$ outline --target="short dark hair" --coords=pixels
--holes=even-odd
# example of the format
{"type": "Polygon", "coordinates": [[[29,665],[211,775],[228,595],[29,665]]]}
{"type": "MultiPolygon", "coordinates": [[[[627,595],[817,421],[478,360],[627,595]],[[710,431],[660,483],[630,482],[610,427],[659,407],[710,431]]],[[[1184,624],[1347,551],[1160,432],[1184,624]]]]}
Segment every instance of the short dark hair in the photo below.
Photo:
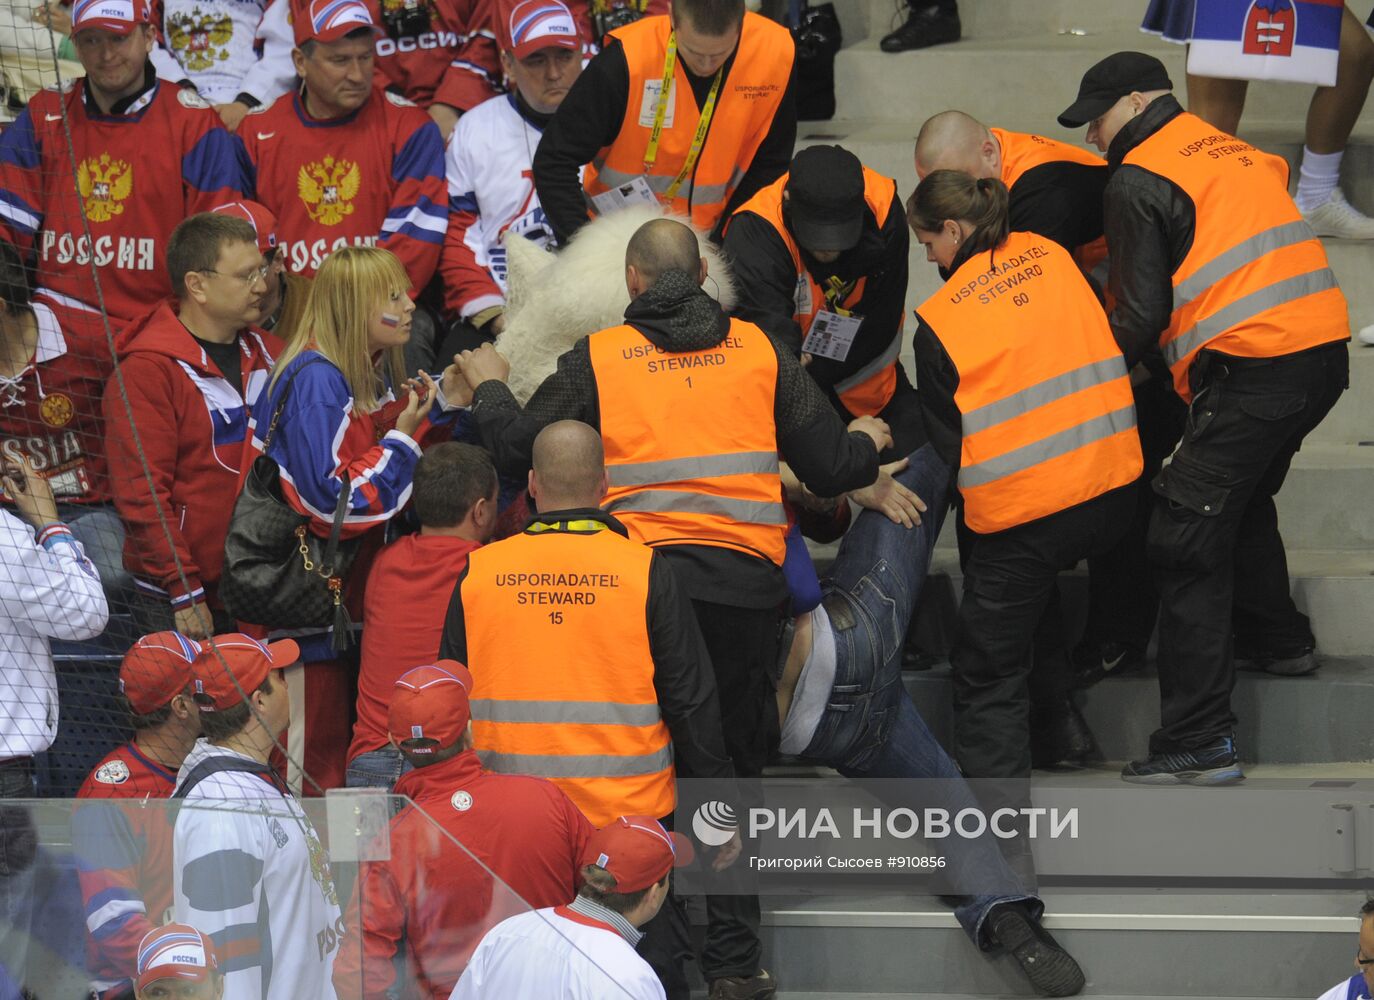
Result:
{"type": "MultiPolygon", "coordinates": [[[[226,709],[201,712],[202,734],[209,742],[218,742],[235,735],[243,730],[252,716],[252,709],[250,703],[251,694],[248,698],[226,709]]],[[[270,673],[253,693],[271,694],[274,690],[270,673]]]]}
{"type": "MultiPolygon", "coordinates": [[[[166,722],[171,716],[171,699],[166,703],[148,713],[139,713],[135,711],[122,692],[118,697],[118,703],[124,711],[129,725],[136,731],[142,731],[155,728],[166,722]]],[[[184,691],[178,693],[194,698],[192,690],[189,685],[184,691]]]]}
{"type": "Polygon", "coordinates": [[[19,251],[7,241],[0,240],[0,299],[4,300],[6,313],[13,316],[28,310],[31,299],[27,270],[19,251]]]}
{"type": "Polygon", "coordinates": [[[179,297],[185,294],[184,278],[187,273],[214,270],[222,248],[225,244],[242,242],[257,245],[257,234],[252,224],[242,218],[203,211],[184,220],[172,232],[166,251],[167,270],[174,291],[179,297]]]}
{"type": "Polygon", "coordinates": [[[678,17],[685,17],[690,23],[693,29],[705,35],[721,36],[740,29],[745,15],[745,0],[673,0],[672,11],[678,17]]]}
{"type": "Polygon", "coordinates": [[[416,513],[421,524],[428,527],[454,527],[463,521],[479,499],[491,499],[497,490],[497,474],[490,456],[481,447],[457,442],[444,442],[426,450],[417,465],[413,478],[413,497],[416,513]]]}
{"type": "Polygon", "coordinates": [[[1374,897],[1368,897],[1360,909],[1359,914],[1362,920],[1374,914],[1374,897]]]}
{"type": "MultiPolygon", "coordinates": [[[[621,915],[628,913],[640,905],[652,886],[634,892],[620,893],[615,891],[616,879],[610,872],[596,865],[589,864],[582,867],[581,872],[584,882],[578,891],[578,895],[621,915]]],[[[665,873],[664,878],[654,885],[660,885],[668,880],[670,873],[665,873]]]]}

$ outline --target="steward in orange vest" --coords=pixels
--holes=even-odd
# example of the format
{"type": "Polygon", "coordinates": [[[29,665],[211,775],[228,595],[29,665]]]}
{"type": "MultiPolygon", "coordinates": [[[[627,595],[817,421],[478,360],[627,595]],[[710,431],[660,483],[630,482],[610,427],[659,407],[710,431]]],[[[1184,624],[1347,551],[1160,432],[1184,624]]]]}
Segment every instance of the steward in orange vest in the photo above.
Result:
{"type": "MultiPolygon", "coordinates": [[[[605,481],[604,466],[581,472],[580,478],[596,485],[570,500],[561,470],[575,455],[553,455],[531,476],[538,512],[521,533],[486,546],[479,561],[471,560],[456,586],[441,641],[445,656],[463,656],[473,676],[472,713],[474,746],[490,771],[546,777],[560,786],[594,825],[603,826],[629,810],[641,816],[668,817],[676,805],[674,761],[683,777],[730,779],[734,772],[725,750],[710,661],[689,603],[666,561],[651,549],[630,539],[623,525],[597,507],[605,481]]],[[[566,452],[601,452],[594,430],[584,425],[559,424],[546,431],[545,454],[558,445],[566,452]]]]}
{"type": "Polygon", "coordinates": [[[745,10],[742,0],[676,0],[670,14],[646,17],[611,32],[609,44],[590,61],[545,129],[532,164],[539,200],[561,245],[587,221],[589,209],[601,215],[624,204],[656,200],[704,231],[714,231],[731,210],[786,171],[795,141],[796,117],[792,79],[794,48],[788,29],[745,10]],[[668,80],[667,99],[659,100],[668,80]]]}
{"type": "Polygon", "coordinates": [[[919,406],[900,362],[908,271],[909,235],[894,181],[864,167],[852,153],[838,146],[811,146],[797,153],[788,172],[742,205],[728,221],[724,247],[730,258],[740,300],[734,315],[757,325],[780,342],[809,359],[807,369],[844,418],[878,414],[893,428],[893,455],[906,456],[923,442],[919,406]]]}
{"type": "Polygon", "coordinates": [[[1103,234],[1102,195],[1108,178],[1105,159],[1079,147],[1041,136],[989,127],[961,111],[950,110],[928,118],[918,134],[915,155],[917,176],[921,179],[936,169],[958,169],[977,178],[999,178],[1009,191],[1010,231],[1030,232],[1049,237],[1069,251],[1100,288],[1106,284],[1105,266],[1106,249],[1103,234]]]}
{"type": "Polygon", "coordinates": [[[1088,139],[1107,152],[1111,175],[1105,194],[1113,332],[1130,364],[1158,344],[1179,396],[1192,403],[1189,424],[1172,461],[1153,482],[1160,501],[1150,526],[1149,549],[1161,597],[1159,657],[1162,727],[1150,737],[1150,757],[1127,764],[1122,777],[1132,782],[1222,784],[1243,779],[1234,739],[1232,634],[1255,664],[1278,674],[1308,673],[1317,668],[1310,624],[1292,601],[1273,499],[1303,438],[1322,420],[1348,383],[1349,310],[1318,240],[1287,193],[1287,164],[1183,111],[1162,63],[1145,53],[1121,52],[1104,59],[1084,74],[1077,101],[1058,118],[1067,127],[1089,123],[1088,139]]]}
{"type": "Polygon", "coordinates": [[[920,305],[914,345],[927,429],[935,449],[955,468],[965,522],[976,536],[965,553],[964,588],[952,661],[955,696],[955,757],[969,778],[1024,778],[1031,768],[1028,679],[1034,633],[1055,588],[1057,573],[1114,543],[1125,527],[1136,496],[1126,488],[1140,476],[1142,461],[1128,371],[1096,295],[1071,256],[1050,238],[1027,233],[1008,233],[1007,194],[1001,182],[944,169],[927,175],[908,204],[908,219],[931,259],[952,274],[942,289],[920,305]]]}

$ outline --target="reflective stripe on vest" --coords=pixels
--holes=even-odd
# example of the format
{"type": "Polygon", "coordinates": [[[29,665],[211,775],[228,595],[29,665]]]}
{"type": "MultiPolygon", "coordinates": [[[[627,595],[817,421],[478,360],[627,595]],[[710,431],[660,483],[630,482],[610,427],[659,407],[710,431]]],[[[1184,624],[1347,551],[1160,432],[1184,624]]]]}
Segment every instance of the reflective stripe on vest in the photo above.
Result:
{"type": "MultiPolygon", "coordinates": [[[[747,171],[778,110],[792,72],[794,47],[789,30],[756,14],[746,12],[735,57],[722,86],[706,140],[692,176],[685,181],[668,204],[678,215],[689,216],[698,227],[709,231],[716,226],[731,195],[747,171]]],[[[686,159],[701,115],[680,57],[677,61],[671,125],[664,125],[652,174],[645,176],[644,158],[652,130],[653,101],[645,98],[661,86],[670,24],[667,15],[646,17],[612,32],[624,49],[629,78],[629,96],[616,140],[596,154],[584,175],[586,192],[593,196],[643,176],[653,191],[662,197],[676,178],[686,159]]]]}
{"type": "Polygon", "coordinates": [[[1045,236],[1013,232],[1000,249],[971,257],[917,312],[939,339],[959,375],[954,400],[961,414],[962,440],[958,482],[968,526],[980,533],[1002,531],[1077,505],[1136,479],[1143,468],[1128,372],[1101,305],[1069,253],[1045,236]]]}
{"type": "Polygon", "coordinates": [[[651,544],[694,544],[732,548],[782,564],[787,519],[782,500],[774,417],[778,357],[772,343],[755,325],[732,319],[728,335],[717,347],[673,354],[652,346],[640,332],[626,325],[592,334],[589,349],[599,399],[601,428],[610,487],[605,504],[638,540],[651,544]]]}
{"type": "Polygon", "coordinates": [[[1128,153],[1123,164],[1155,173],[1180,189],[1194,204],[1194,235],[1189,251],[1173,275],[1173,312],[1159,342],[1180,396],[1190,401],[1189,370],[1198,351],[1204,348],[1242,357],[1275,357],[1349,338],[1348,307],[1329,267],[1326,252],[1287,193],[1287,162],[1226,134],[1193,115],[1182,112],[1128,153]]]}
{"type": "MultiPolygon", "coordinates": [[[[1001,152],[1001,180],[1009,191],[1028,171],[1045,164],[1066,162],[1103,170],[1108,168],[1104,158],[1080,147],[1034,134],[1018,133],[991,127],[989,131],[997,139],[1001,152]]],[[[1070,250],[1083,273],[1094,276],[1101,288],[1106,287],[1106,268],[1099,276],[1095,271],[1106,262],[1107,248],[1104,235],[1070,250]]]]}
{"type": "Polygon", "coordinates": [[[475,682],[471,704],[474,745],[485,766],[500,772],[544,777],[556,782],[593,823],[602,825],[624,814],[666,815],[676,805],[671,740],[658,706],[646,616],[651,551],[595,521],[595,530],[550,530],[523,533],[474,551],[461,590],[467,645],[467,661],[475,682]]]}
{"type": "MultiPolygon", "coordinates": [[[[857,416],[876,415],[888,405],[897,388],[896,366],[903,340],[904,312],[890,341],[881,353],[834,383],[832,388],[850,414],[857,416]]],[[[750,212],[766,222],[776,231],[790,255],[795,276],[793,286],[786,291],[795,304],[795,283],[805,280],[809,289],[810,307],[806,313],[794,312],[791,320],[799,326],[804,341],[819,310],[832,308],[826,301],[825,291],[803,263],[800,249],[784,222],[781,199],[790,175],[785,174],[775,182],[762,189],[735,213],[750,212]]],[[[885,224],[896,200],[896,182],[864,166],[865,201],[879,227],[885,224]]],[[[867,278],[861,276],[838,305],[841,310],[861,314],[867,278]]],[[[866,340],[881,335],[883,331],[861,328],[860,337],[866,340]]]]}

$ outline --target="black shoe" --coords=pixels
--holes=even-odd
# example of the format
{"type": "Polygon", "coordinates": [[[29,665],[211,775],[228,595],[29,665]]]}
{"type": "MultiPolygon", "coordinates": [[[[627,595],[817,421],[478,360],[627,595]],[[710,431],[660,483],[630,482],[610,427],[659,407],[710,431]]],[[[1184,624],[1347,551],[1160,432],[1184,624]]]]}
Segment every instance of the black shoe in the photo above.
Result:
{"type": "Polygon", "coordinates": [[[1077,995],[1085,985],[1084,974],[1077,963],[1038,922],[1030,919],[1015,905],[996,906],[989,917],[991,937],[1015,959],[1038,995],[1060,997],[1077,995]]]}
{"type": "Polygon", "coordinates": [[[1137,672],[1145,666],[1144,651],[1134,646],[1114,640],[1100,642],[1084,642],[1074,651],[1074,687],[1079,690],[1088,688],[1107,677],[1137,672]]]}
{"type": "Polygon", "coordinates": [[[907,21],[899,28],[882,38],[879,45],[882,51],[892,53],[918,49],[958,41],[961,36],[961,24],[957,11],[945,14],[938,5],[911,7],[907,21]]]}
{"type": "Polygon", "coordinates": [[[1256,650],[1243,650],[1237,649],[1234,658],[1235,668],[1242,671],[1261,672],[1282,676],[1304,676],[1316,672],[1320,665],[1313,649],[1297,651],[1291,655],[1279,656],[1256,650]]]}
{"type": "Polygon", "coordinates": [[[1187,784],[1207,786],[1236,784],[1244,779],[1233,737],[1224,737],[1205,747],[1175,752],[1151,754],[1147,759],[1129,762],[1121,773],[1122,779],[1131,783],[1161,785],[1187,784]]]}
{"type": "Polygon", "coordinates": [[[1077,706],[1070,701],[1063,709],[1052,714],[1033,711],[1031,717],[1031,747],[1033,768],[1044,768],[1063,763],[1081,764],[1101,758],[1092,732],[1077,706]]]}
{"type": "Polygon", "coordinates": [[[761,970],[751,977],[727,977],[711,980],[709,987],[709,1000],[771,1000],[776,996],[777,983],[766,970],[761,970]]]}

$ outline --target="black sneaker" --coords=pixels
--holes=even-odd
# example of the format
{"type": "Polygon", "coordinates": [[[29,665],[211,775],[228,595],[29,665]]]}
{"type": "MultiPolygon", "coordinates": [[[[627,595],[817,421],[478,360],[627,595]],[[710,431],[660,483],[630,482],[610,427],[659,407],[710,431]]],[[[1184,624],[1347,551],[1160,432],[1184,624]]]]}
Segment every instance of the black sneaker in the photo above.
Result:
{"type": "Polygon", "coordinates": [[[776,996],[777,986],[776,982],[767,970],[761,970],[751,977],[727,977],[711,980],[709,987],[709,1000],[771,1000],[776,996]]]}
{"type": "Polygon", "coordinates": [[[1085,986],[1085,977],[1078,964],[1037,921],[1032,921],[1015,905],[996,906],[989,918],[991,937],[1017,961],[1035,991],[1042,996],[1060,997],[1077,995],[1085,986]]]}
{"type": "Polygon", "coordinates": [[[961,36],[961,22],[956,10],[945,14],[938,5],[916,6],[912,5],[907,21],[902,26],[881,39],[880,46],[882,51],[892,53],[918,49],[958,41],[961,36]]]}
{"type": "Polygon", "coordinates": [[[1134,646],[1113,639],[1101,642],[1085,642],[1076,649],[1073,656],[1074,682],[1075,689],[1085,689],[1110,676],[1117,676],[1140,671],[1145,665],[1144,651],[1134,646]]]}
{"type": "Polygon", "coordinates": [[[1122,779],[1130,783],[1160,785],[1190,784],[1204,786],[1228,785],[1238,783],[1244,779],[1233,737],[1225,737],[1206,747],[1167,753],[1151,754],[1147,759],[1129,762],[1121,772],[1122,779]]]}
{"type": "Polygon", "coordinates": [[[1256,651],[1243,652],[1239,650],[1235,653],[1234,662],[1237,670],[1253,672],[1262,672],[1282,676],[1304,676],[1316,672],[1319,668],[1320,664],[1313,650],[1309,649],[1290,656],[1275,656],[1256,651]]]}
{"type": "Polygon", "coordinates": [[[1070,701],[1061,709],[1050,712],[1032,710],[1030,723],[1032,760],[1033,768],[1046,768],[1065,763],[1081,765],[1101,758],[1092,731],[1077,705],[1070,701]]]}

